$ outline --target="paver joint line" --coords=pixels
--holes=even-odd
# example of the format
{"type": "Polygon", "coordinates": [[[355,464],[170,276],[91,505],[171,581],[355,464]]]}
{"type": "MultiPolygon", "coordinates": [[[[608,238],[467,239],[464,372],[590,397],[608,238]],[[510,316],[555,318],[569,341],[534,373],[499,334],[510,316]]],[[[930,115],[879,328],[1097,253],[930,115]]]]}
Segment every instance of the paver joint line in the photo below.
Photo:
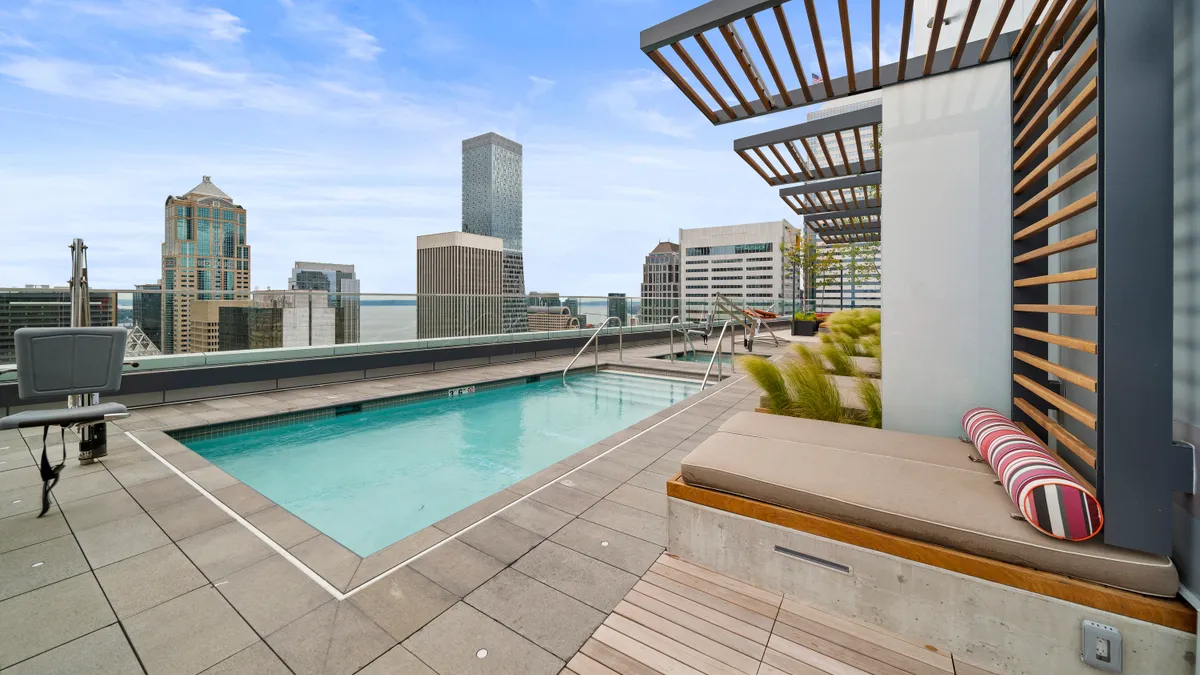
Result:
{"type": "Polygon", "coordinates": [[[344,600],[346,596],[336,589],[323,578],[301,562],[293,555],[259,530],[239,514],[222,502],[144,443],[131,432],[124,432],[141,447],[233,519],[239,523],[285,559],[295,566],[337,600],[344,600]]]}

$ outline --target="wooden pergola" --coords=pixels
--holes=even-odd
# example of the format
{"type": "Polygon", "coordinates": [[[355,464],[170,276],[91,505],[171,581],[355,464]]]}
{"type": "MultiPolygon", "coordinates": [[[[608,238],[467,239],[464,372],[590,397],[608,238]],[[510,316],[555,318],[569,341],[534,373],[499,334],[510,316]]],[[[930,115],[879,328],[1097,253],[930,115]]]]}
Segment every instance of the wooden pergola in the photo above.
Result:
{"type": "MultiPolygon", "coordinates": [[[[842,54],[846,75],[833,78],[814,0],[725,0],[707,3],[641,32],[641,48],[712,124],[722,124],[878,89],[891,84],[1009,58],[1028,42],[1032,26],[1028,24],[1019,34],[1002,32],[1015,0],[1004,0],[993,17],[979,17],[980,0],[972,0],[965,14],[960,35],[954,42],[941,43],[941,31],[946,15],[947,0],[938,0],[929,38],[920,55],[890,64],[881,63],[881,0],[871,0],[871,26],[852,28],[848,0],[838,0],[842,54]],[[852,47],[855,36],[869,35],[872,51],[871,62],[858,71],[852,47]],[[820,74],[819,82],[809,83],[810,64],[802,64],[798,47],[812,47],[820,74]],[[992,25],[986,39],[968,42],[973,24],[990,20],[992,25]],[[778,34],[787,56],[771,51],[767,28],[778,34]],[[713,47],[713,42],[724,42],[733,58],[731,63],[713,47]],[[723,90],[697,62],[701,59],[711,65],[723,90]],[[746,91],[733,73],[740,73],[750,85],[746,91]],[[743,28],[752,39],[753,47],[744,37],[743,28]],[[812,42],[802,42],[806,33],[812,42]],[[763,77],[763,65],[770,78],[763,77]]],[[[909,54],[914,0],[904,0],[899,53],[909,54]]],[[[1035,17],[1046,3],[1040,0],[1035,17]]]]}
{"type": "MultiPolygon", "coordinates": [[[[852,26],[849,0],[837,0],[837,25],[821,25],[815,0],[713,0],[641,32],[641,49],[712,124],[717,125],[834,100],[909,81],[999,61],[1010,64],[1012,100],[1012,406],[1010,416],[1044,443],[1095,489],[1108,515],[1103,536],[1109,544],[1164,554],[1172,551],[1172,491],[1192,491],[1193,456],[1171,443],[1172,188],[1173,42],[1171,3],[1139,3],[1110,0],[1035,0],[1017,30],[1005,31],[1016,0],[1001,0],[992,16],[982,15],[982,0],[968,0],[955,36],[943,36],[948,0],[934,0],[927,43],[913,45],[914,0],[903,0],[899,61],[881,64],[881,0],[870,0],[870,26],[852,26]],[[870,63],[855,63],[854,40],[871,42],[870,63]],[[841,54],[828,53],[822,31],[840,33],[841,54]],[[972,26],[990,25],[983,39],[971,41],[972,26]],[[811,52],[817,64],[801,62],[811,52]]],[[[735,150],[813,230],[836,241],[879,236],[879,124],[852,117],[869,113],[854,110],[735,141],[735,150]]]]}
{"type": "Polygon", "coordinates": [[[882,104],[878,101],[873,101],[864,107],[849,112],[813,119],[803,123],[739,139],[734,142],[734,151],[745,161],[770,185],[777,186],[828,178],[852,176],[881,170],[881,158],[876,151],[881,134],[879,128],[882,121],[882,104]]]}

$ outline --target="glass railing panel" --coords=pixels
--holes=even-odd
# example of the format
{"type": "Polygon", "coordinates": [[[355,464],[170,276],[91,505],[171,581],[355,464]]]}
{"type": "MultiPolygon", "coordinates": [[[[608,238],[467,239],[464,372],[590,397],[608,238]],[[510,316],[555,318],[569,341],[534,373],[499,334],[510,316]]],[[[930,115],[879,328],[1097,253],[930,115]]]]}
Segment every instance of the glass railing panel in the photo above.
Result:
{"type": "MultiPolygon", "coordinates": [[[[151,370],[451,346],[590,337],[611,315],[622,321],[603,330],[605,336],[701,327],[705,311],[692,316],[682,312],[678,303],[665,309],[661,298],[649,305],[636,296],[532,294],[526,297],[349,293],[273,290],[235,291],[139,289],[91,290],[91,325],[118,325],[131,330],[127,360],[138,362],[141,370],[151,370]],[[668,312],[683,319],[670,325],[668,312]]],[[[70,299],[68,288],[0,289],[0,366],[15,361],[12,334],[22,326],[63,327],[69,325],[70,299]]],[[[0,373],[0,382],[15,379],[14,373],[0,373]]]]}

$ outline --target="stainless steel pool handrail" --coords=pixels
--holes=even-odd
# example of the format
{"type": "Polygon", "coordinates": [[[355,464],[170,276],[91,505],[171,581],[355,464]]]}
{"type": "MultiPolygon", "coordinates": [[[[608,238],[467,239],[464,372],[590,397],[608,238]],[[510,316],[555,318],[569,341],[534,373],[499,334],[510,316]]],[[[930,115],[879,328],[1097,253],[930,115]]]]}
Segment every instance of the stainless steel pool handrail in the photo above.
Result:
{"type": "Polygon", "coordinates": [[[600,325],[564,370],[562,376],[564,384],[566,383],[566,376],[570,369],[582,354],[587,350],[588,346],[595,342],[595,368],[598,373],[599,357],[599,347],[597,337],[608,325],[612,320],[617,322],[619,342],[619,360],[623,362],[623,337],[622,322],[620,317],[610,316],[600,325]]]}
{"type": "MultiPolygon", "coordinates": [[[[721,379],[721,369],[719,359],[722,349],[722,341],[726,330],[734,323],[734,319],[729,319],[723,325],[716,343],[716,347],[711,358],[702,381],[702,389],[706,387],[714,363],[718,363],[718,378],[721,379]]],[[[734,335],[731,331],[731,358],[734,349],[733,345],[734,335]]]]}
{"type": "Polygon", "coordinates": [[[678,331],[683,335],[685,357],[689,345],[693,353],[697,351],[679,315],[676,315],[671,317],[668,323],[669,328],[670,350],[669,356],[671,361],[675,361],[674,336],[676,329],[673,327],[677,322],[679,325],[678,331]]]}

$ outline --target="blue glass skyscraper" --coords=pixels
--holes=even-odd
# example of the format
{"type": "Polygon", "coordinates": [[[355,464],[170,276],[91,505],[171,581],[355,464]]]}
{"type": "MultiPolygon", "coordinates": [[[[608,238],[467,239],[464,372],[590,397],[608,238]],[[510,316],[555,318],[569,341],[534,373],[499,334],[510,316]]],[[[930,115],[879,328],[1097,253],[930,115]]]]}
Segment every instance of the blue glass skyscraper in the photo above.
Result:
{"type": "Polygon", "coordinates": [[[462,228],[464,232],[500,238],[503,242],[502,294],[506,297],[503,303],[503,324],[505,332],[519,332],[527,330],[522,244],[522,152],[520,144],[494,133],[488,133],[462,141],[462,228]]]}

